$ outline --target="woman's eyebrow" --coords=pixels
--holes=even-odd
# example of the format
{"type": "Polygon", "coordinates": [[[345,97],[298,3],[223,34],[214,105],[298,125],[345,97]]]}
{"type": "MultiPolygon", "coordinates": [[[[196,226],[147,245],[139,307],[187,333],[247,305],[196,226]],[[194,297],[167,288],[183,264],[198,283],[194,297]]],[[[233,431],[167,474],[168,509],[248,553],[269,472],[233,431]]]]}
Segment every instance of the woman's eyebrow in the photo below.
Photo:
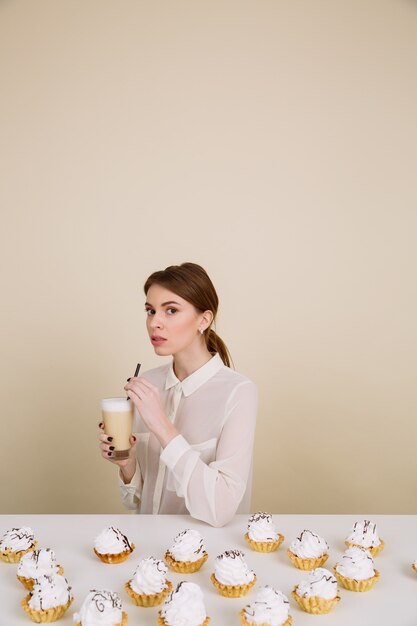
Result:
{"type": "MultiPolygon", "coordinates": [[[[171,304],[181,305],[180,304],[180,303],[173,301],[168,301],[163,303],[162,302],[161,306],[165,306],[171,304]]],[[[155,308],[150,303],[146,302],[145,301],[145,306],[150,306],[151,308],[155,308]]]]}

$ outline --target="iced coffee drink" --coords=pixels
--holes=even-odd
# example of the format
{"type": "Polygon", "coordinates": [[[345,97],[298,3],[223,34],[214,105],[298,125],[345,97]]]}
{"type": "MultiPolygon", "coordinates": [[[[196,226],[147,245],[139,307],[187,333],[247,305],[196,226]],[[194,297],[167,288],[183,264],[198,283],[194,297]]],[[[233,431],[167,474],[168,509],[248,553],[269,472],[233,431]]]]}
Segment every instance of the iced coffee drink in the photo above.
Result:
{"type": "Polygon", "coordinates": [[[101,401],[102,414],[104,426],[104,432],[109,436],[113,437],[112,445],[114,446],[113,458],[117,460],[127,459],[129,457],[130,443],[130,437],[132,432],[133,420],[133,404],[130,399],[122,398],[108,398],[101,401]]]}

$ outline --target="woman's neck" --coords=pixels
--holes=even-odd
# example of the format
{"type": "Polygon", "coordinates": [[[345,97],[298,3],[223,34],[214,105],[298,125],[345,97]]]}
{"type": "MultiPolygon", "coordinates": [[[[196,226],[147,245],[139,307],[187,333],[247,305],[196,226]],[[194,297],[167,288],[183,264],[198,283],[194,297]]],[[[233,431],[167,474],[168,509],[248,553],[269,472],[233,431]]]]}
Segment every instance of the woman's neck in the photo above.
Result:
{"type": "Polygon", "coordinates": [[[205,347],[204,349],[193,354],[175,354],[173,360],[173,367],[176,377],[181,381],[188,377],[208,362],[214,356],[205,347]]]}

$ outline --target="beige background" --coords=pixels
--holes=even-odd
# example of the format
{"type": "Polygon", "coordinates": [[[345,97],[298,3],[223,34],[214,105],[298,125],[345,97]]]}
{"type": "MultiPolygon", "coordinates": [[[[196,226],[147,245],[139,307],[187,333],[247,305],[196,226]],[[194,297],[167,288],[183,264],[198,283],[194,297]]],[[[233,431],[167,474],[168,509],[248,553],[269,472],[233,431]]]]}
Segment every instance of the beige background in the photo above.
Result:
{"type": "Polygon", "coordinates": [[[417,357],[416,205],[417,127],[417,4],[406,0],[169,1],[111,0],[4,0],[0,2],[1,231],[0,236],[1,307],[1,451],[0,512],[120,512],[115,467],[100,458],[96,438],[100,397],[119,394],[139,359],[146,369],[160,364],[146,338],[142,284],[150,272],[186,260],[202,263],[213,279],[222,302],[217,330],[229,345],[237,369],[257,382],[261,400],[256,440],[253,508],[285,513],[416,513],[417,357]]]}

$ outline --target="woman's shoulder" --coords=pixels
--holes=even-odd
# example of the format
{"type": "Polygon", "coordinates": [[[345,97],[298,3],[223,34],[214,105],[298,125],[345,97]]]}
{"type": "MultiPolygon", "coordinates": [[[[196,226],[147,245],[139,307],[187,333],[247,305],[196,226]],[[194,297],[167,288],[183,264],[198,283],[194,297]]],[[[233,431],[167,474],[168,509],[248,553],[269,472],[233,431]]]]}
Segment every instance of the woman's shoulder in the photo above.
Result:
{"type": "Polygon", "coordinates": [[[219,372],[221,380],[229,384],[232,388],[241,387],[251,388],[255,391],[258,389],[254,381],[249,378],[249,377],[226,366],[224,366],[219,372]]]}

